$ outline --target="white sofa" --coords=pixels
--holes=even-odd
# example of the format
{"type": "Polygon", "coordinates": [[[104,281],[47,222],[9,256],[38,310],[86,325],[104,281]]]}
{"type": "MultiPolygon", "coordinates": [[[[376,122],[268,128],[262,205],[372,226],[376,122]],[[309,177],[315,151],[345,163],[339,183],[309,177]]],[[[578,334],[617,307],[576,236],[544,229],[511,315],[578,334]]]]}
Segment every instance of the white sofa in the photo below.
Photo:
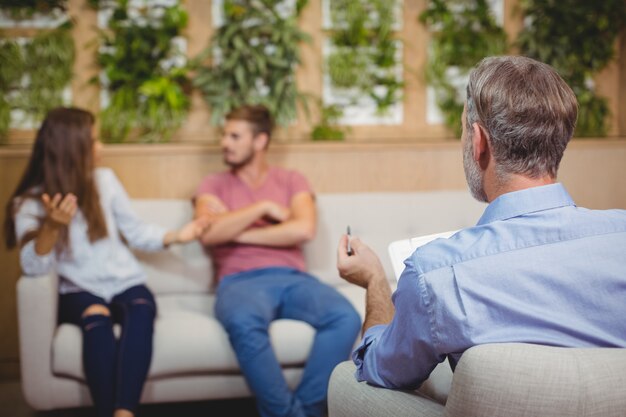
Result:
{"type": "MultiPolygon", "coordinates": [[[[210,263],[199,245],[194,243],[151,254],[138,254],[149,276],[148,286],[157,294],[158,314],[155,327],[153,359],[142,397],[142,403],[152,403],[247,397],[251,395],[241,374],[225,333],[213,316],[214,301],[210,263]]],[[[380,254],[392,285],[395,281],[387,253],[387,245],[396,239],[454,229],[474,224],[485,207],[474,201],[466,190],[445,192],[329,194],[317,196],[319,219],[316,239],[305,246],[306,259],[310,271],[348,297],[362,315],[364,311],[364,290],[341,281],[335,269],[336,249],[339,237],[350,224],[353,235],[361,238],[380,254]]],[[[60,409],[89,405],[91,401],[84,379],[81,360],[81,335],[78,327],[66,324],[57,327],[56,317],[57,297],[57,277],[52,275],[39,277],[20,277],[17,286],[17,293],[22,387],[27,402],[36,410],[60,409]]],[[[271,328],[272,341],[289,383],[293,386],[297,384],[312,341],[313,330],[304,323],[280,319],[271,328]]],[[[143,219],[172,228],[178,227],[191,217],[191,203],[185,200],[133,200],[134,207],[143,219]]],[[[452,373],[444,366],[440,367],[441,382],[432,386],[434,395],[445,395],[452,373]]]]}

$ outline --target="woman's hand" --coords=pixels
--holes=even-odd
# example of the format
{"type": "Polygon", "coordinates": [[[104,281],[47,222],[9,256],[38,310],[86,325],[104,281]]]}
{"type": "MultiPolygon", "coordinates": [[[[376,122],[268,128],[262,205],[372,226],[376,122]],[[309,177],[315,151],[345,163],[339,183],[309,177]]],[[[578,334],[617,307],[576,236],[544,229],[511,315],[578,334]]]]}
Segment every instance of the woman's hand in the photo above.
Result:
{"type": "Polygon", "coordinates": [[[74,194],[69,193],[64,196],[58,193],[51,198],[46,192],[41,197],[42,202],[47,213],[45,221],[50,226],[57,228],[61,226],[68,226],[76,212],[78,208],[77,202],[77,198],[74,194]]]}
{"type": "Polygon", "coordinates": [[[77,203],[77,197],[73,194],[69,193],[64,196],[58,193],[51,198],[45,193],[41,196],[41,200],[47,214],[41,227],[37,233],[35,240],[35,252],[39,255],[43,255],[49,253],[53,248],[59,237],[62,227],[67,227],[70,223],[78,208],[77,203]]]}
{"type": "Polygon", "coordinates": [[[166,234],[163,241],[165,247],[175,243],[187,243],[199,238],[210,224],[211,222],[209,218],[204,216],[189,222],[180,229],[176,231],[171,231],[166,234]]]}
{"type": "Polygon", "coordinates": [[[210,224],[209,218],[205,217],[201,217],[188,223],[179,230],[177,235],[177,239],[178,243],[186,243],[198,239],[210,224]]]}

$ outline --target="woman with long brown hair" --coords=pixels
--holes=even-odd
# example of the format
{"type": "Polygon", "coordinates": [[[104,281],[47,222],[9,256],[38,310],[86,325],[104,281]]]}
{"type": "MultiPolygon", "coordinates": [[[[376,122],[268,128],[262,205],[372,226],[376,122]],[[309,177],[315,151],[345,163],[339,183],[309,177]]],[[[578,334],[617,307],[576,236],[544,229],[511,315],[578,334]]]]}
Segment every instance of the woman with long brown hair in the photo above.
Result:
{"type": "Polygon", "coordinates": [[[99,416],[106,417],[134,416],[150,364],[152,352],[153,323],[156,313],[155,299],[145,283],[147,277],[129,248],[151,251],[160,250],[174,243],[185,243],[196,239],[206,225],[203,220],[190,222],[178,231],[167,231],[156,225],[143,222],[134,214],[128,195],[111,169],[95,167],[101,145],[93,136],[94,117],[91,113],[77,108],[57,108],[50,111],[38,131],[29,162],[21,180],[6,207],[5,237],[8,248],[20,246],[20,262],[24,275],[39,275],[54,271],[59,275],[59,321],[72,323],[81,327],[83,338],[83,363],[86,380],[99,416]],[[121,323],[122,331],[118,341],[113,332],[113,323],[121,323]]]}

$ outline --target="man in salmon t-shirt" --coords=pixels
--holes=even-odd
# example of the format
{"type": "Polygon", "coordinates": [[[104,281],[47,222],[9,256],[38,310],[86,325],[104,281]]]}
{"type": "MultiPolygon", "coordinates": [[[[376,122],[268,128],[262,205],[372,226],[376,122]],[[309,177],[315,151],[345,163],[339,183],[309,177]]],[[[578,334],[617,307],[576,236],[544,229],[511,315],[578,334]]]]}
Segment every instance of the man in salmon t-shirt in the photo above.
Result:
{"type": "Polygon", "coordinates": [[[241,369],[256,399],[258,411],[262,417],[277,416],[322,416],[326,411],[326,396],[329,377],[335,366],[348,358],[361,326],[360,317],[349,301],[334,289],[306,272],[301,245],[316,234],[316,212],[314,195],[305,177],[298,172],[268,165],[266,155],[273,125],[269,111],[264,106],[244,106],[231,111],[226,117],[221,142],[224,162],[230,169],[204,178],[197,189],[194,200],[196,217],[207,217],[212,221],[201,239],[212,259],[218,281],[215,314],[227,332],[241,369]],[[292,392],[286,383],[269,338],[268,330],[272,320],[289,319],[304,321],[317,331],[299,386],[292,392]]]}

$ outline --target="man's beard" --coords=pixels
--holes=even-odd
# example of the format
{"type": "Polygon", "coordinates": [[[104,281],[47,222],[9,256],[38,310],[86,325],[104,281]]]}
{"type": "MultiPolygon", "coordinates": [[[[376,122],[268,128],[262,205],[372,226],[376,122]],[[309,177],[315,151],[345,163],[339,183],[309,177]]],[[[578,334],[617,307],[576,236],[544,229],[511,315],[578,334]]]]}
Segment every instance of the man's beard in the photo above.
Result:
{"type": "Polygon", "coordinates": [[[477,163],[473,158],[473,149],[471,137],[467,137],[464,144],[463,155],[463,163],[466,180],[471,194],[475,199],[481,202],[488,202],[488,199],[482,184],[483,176],[477,163]]]}
{"type": "Polygon", "coordinates": [[[232,169],[237,170],[247,165],[253,160],[254,156],[254,151],[250,149],[250,152],[243,157],[244,158],[239,161],[231,161],[227,159],[226,154],[224,154],[223,159],[224,163],[227,165],[232,169]]]}

